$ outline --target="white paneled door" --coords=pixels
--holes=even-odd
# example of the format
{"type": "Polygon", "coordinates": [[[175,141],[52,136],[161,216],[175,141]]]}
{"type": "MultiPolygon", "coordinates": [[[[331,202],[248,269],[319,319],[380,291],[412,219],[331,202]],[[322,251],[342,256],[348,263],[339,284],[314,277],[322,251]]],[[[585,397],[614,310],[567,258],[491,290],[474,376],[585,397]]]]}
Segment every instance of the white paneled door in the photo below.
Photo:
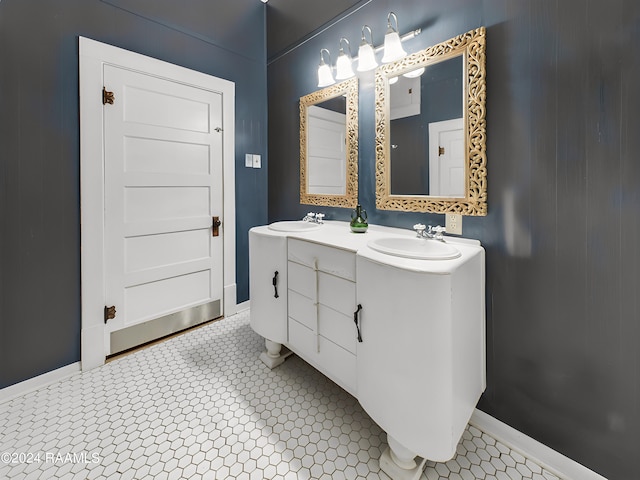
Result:
{"type": "Polygon", "coordinates": [[[460,198],[465,196],[465,149],[464,124],[462,118],[429,123],[429,178],[430,182],[429,191],[430,196],[453,197],[460,198]]]}
{"type": "Polygon", "coordinates": [[[346,188],[346,115],[338,112],[316,106],[309,106],[308,111],[308,135],[307,142],[308,184],[307,188],[310,194],[326,194],[345,195],[346,188]]]}
{"type": "Polygon", "coordinates": [[[105,226],[104,235],[105,295],[106,305],[116,307],[115,317],[107,322],[105,329],[107,352],[115,353],[109,343],[112,333],[184,310],[217,301],[222,313],[223,283],[223,236],[213,236],[213,217],[223,217],[222,140],[222,94],[110,65],[104,65],[104,82],[106,90],[113,93],[113,103],[104,104],[104,192],[105,226]]]}

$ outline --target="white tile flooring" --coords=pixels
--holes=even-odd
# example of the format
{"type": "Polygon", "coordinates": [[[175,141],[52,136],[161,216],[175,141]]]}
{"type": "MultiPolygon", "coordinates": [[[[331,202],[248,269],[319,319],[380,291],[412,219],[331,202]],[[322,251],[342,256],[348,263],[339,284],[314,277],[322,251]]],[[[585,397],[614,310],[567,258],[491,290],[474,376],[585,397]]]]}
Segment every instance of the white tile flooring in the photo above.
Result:
{"type": "MultiPolygon", "coordinates": [[[[272,372],[257,359],[264,342],[250,329],[248,312],[243,312],[123,357],[94,370],[74,376],[0,405],[0,479],[263,479],[389,479],[379,468],[378,458],[386,446],[386,435],[366,414],[355,399],[294,355],[272,372]]],[[[558,480],[556,476],[470,425],[465,432],[456,457],[447,463],[429,463],[421,480],[449,479],[558,480]]]]}

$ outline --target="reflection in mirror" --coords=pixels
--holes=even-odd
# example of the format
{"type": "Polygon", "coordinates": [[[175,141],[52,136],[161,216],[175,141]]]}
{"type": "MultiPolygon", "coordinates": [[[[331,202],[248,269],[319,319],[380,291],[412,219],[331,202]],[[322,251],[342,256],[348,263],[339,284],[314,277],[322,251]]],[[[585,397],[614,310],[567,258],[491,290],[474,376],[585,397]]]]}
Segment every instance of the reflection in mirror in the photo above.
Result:
{"type": "Polygon", "coordinates": [[[462,89],[462,55],[412,71],[421,70],[421,75],[410,77],[403,75],[393,77],[398,80],[390,85],[390,174],[392,195],[425,195],[460,198],[464,196],[464,149],[462,89]]]}
{"type": "Polygon", "coordinates": [[[308,194],[331,194],[344,195],[346,191],[346,97],[340,96],[315,105],[309,106],[307,110],[307,140],[308,194]]]}
{"type": "Polygon", "coordinates": [[[467,215],[486,215],[485,93],[485,28],[479,28],[376,69],[376,206],[380,209],[445,213],[449,212],[467,215]]]}
{"type": "Polygon", "coordinates": [[[358,122],[357,78],[352,79],[305,96],[300,99],[300,202],[306,204],[332,206],[354,207],[357,203],[357,194],[358,122]]]}

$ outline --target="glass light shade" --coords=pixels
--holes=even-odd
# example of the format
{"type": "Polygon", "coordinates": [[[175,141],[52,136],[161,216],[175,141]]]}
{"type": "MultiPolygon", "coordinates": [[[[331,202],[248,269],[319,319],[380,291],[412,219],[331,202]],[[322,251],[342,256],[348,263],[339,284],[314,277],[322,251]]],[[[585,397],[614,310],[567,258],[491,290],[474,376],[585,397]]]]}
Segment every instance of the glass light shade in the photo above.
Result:
{"type": "Polygon", "coordinates": [[[406,73],[402,76],[409,78],[415,78],[421,76],[425,71],[425,67],[421,67],[406,73]]]}
{"type": "Polygon", "coordinates": [[[382,63],[389,63],[397,60],[407,55],[406,51],[402,47],[400,36],[397,32],[390,28],[387,32],[385,36],[384,45],[384,55],[382,59],[382,63]]]}
{"type": "Polygon", "coordinates": [[[391,85],[392,85],[398,82],[399,77],[395,76],[388,79],[388,84],[391,85]]]}
{"type": "Polygon", "coordinates": [[[341,49],[338,57],[336,63],[336,80],[344,80],[353,77],[355,74],[352,67],[352,59],[341,49]]]}
{"type": "Polygon", "coordinates": [[[362,72],[369,71],[375,69],[378,65],[378,64],[375,58],[375,53],[372,46],[368,43],[364,42],[359,46],[358,57],[358,64],[357,71],[362,72]]]}
{"type": "Polygon", "coordinates": [[[322,88],[328,86],[333,85],[335,82],[331,71],[331,67],[325,63],[321,63],[318,68],[318,87],[322,88]]]}

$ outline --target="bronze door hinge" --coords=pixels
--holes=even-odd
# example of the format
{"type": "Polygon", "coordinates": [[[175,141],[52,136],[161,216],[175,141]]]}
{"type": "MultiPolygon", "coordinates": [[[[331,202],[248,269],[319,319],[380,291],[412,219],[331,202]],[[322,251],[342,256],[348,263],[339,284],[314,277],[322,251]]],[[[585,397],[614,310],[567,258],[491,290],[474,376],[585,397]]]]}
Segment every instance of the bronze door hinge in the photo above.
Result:
{"type": "Polygon", "coordinates": [[[445,154],[445,148],[441,146],[438,149],[438,155],[440,156],[445,154]]]}
{"type": "Polygon", "coordinates": [[[108,320],[113,319],[115,318],[116,314],[116,310],[115,306],[105,306],[104,309],[104,323],[106,324],[108,320]]]}
{"type": "Polygon", "coordinates": [[[103,87],[102,94],[102,101],[103,105],[108,104],[114,105],[114,93],[109,91],[107,91],[105,87],[103,87]]]}

